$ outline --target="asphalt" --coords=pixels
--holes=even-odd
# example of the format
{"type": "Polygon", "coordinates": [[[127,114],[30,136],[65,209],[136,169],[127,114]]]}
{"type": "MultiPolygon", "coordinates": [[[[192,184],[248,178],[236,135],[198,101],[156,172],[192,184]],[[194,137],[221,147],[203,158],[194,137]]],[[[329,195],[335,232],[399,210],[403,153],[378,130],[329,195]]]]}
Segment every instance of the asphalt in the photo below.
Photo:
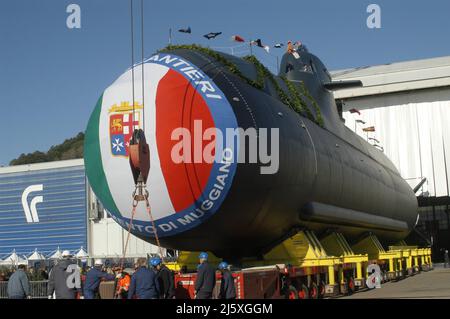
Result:
{"type": "Polygon", "coordinates": [[[442,265],[435,265],[433,270],[427,272],[423,272],[396,282],[389,282],[381,285],[381,288],[357,292],[351,296],[341,297],[344,299],[422,299],[450,299],[450,268],[443,268],[442,265]]]}

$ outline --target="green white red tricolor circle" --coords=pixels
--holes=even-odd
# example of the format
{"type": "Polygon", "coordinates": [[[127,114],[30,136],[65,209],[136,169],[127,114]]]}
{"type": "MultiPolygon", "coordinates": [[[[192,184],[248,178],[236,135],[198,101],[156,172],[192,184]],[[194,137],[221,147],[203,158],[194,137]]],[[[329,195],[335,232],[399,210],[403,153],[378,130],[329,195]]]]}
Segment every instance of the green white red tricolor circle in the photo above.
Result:
{"type": "MultiPolygon", "coordinates": [[[[224,94],[212,79],[191,63],[173,54],[163,53],[152,56],[142,64],[134,66],[134,106],[133,108],[132,69],[128,70],[123,74],[107,89],[100,98],[88,123],[85,140],[85,166],[90,185],[96,195],[110,214],[118,223],[127,228],[131,217],[132,199],[131,195],[135,187],[129,164],[128,144],[133,128],[144,128],[147,141],[150,148],[150,172],[146,187],[150,194],[150,204],[159,237],[169,236],[185,231],[200,224],[217,211],[226,197],[234,177],[236,169],[238,145],[226,145],[227,152],[215,152],[215,162],[211,163],[204,161],[175,163],[172,158],[172,148],[181,141],[172,139],[172,132],[179,128],[187,128],[194,140],[194,123],[201,123],[202,132],[213,129],[225,132],[227,128],[237,129],[237,122],[233,109],[224,94]],[[142,66],[144,70],[144,97],[142,93],[142,66]]],[[[154,234],[144,203],[139,203],[133,222],[132,232],[137,235],[151,238],[154,234]]],[[[223,146],[213,145],[214,150],[221,150],[223,146]]],[[[212,141],[202,141],[203,148],[212,141]]],[[[217,139],[216,143],[223,143],[217,139]]]]}

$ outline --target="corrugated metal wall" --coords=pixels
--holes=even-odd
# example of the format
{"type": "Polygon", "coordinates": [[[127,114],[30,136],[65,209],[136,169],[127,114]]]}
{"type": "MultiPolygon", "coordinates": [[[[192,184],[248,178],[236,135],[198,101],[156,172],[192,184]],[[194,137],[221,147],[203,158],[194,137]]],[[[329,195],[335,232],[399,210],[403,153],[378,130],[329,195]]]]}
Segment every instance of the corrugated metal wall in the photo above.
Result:
{"type": "Polygon", "coordinates": [[[86,179],[84,170],[84,166],[69,167],[0,174],[0,258],[3,258],[15,249],[18,254],[31,254],[35,249],[44,254],[49,254],[56,250],[58,246],[63,250],[67,249],[73,251],[78,250],[81,246],[87,247],[86,179]],[[25,205],[32,207],[34,198],[38,222],[31,214],[33,210],[31,208],[29,220],[27,220],[24,206],[22,202],[24,191],[29,187],[34,185],[37,190],[30,193],[25,200],[25,205]],[[39,196],[42,196],[42,202],[39,201],[39,196]]]}

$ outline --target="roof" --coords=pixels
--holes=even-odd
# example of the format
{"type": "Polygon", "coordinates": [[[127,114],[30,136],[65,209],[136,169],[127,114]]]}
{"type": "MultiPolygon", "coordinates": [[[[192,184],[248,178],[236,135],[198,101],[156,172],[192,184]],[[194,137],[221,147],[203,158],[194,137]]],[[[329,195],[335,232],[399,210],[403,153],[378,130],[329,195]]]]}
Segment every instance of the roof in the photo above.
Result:
{"type": "Polygon", "coordinates": [[[333,80],[361,80],[364,85],[360,88],[351,88],[334,92],[335,98],[348,98],[362,96],[384,94],[398,92],[440,87],[450,86],[450,56],[433,58],[393,63],[381,65],[360,67],[351,69],[339,70],[330,72],[332,76],[333,80]]]}
{"type": "Polygon", "coordinates": [[[45,169],[49,169],[62,168],[69,167],[80,166],[84,165],[84,159],[73,159],[71,160],[56,161],[48,162],[22,165],[12,166],[0,167],[0,174],[13,173],[42,170],[45,169]]]}

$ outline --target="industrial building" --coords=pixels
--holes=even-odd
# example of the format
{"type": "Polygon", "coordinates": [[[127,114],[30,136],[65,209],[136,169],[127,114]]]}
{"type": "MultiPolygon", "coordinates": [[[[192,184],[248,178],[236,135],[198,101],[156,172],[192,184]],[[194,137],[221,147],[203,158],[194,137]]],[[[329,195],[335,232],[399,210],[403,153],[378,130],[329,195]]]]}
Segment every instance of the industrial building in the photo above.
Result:
{"type": "MultiPolygon", "coordinates": [[[[96,258],[122,258],[124,245],[128,232],[121,227],[108,216],[91,191],[85,174],[84,163],[81,159],[36,164],[4,167],[0,168],[0,260],[5,258],[14,252],[19,256],[29,257],[35,251],[47,257],[51,256],[55,251],[68,250],[75,253],[81,249],[87,252],[89,257],[96,258]]],[[[157,251],[156,247],[136,237],[131,235],[127,250],[127,257],[134,257],[145,256],[157,251]]]]}
{"type": "Polygon", "coordinates": [[[418,228],[432,241],[433,255],[436,260],[442,259],[444,249],[450,248],[449,214],[450,200],[449,194],[450,144],[450,57],[435,58],[342,70],[332,72],[333,80],[360,80],[364,86],[335,92],[336,100],[346,126],[374,145],[388,156],[413,188],[426,177],[426,181],[417,193],[420,210],[418,228]]]}

